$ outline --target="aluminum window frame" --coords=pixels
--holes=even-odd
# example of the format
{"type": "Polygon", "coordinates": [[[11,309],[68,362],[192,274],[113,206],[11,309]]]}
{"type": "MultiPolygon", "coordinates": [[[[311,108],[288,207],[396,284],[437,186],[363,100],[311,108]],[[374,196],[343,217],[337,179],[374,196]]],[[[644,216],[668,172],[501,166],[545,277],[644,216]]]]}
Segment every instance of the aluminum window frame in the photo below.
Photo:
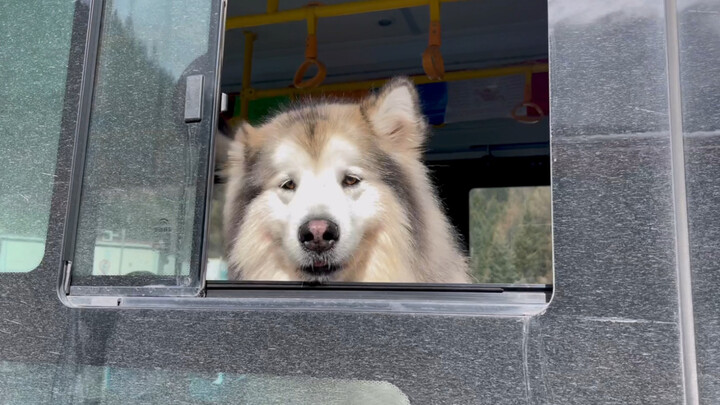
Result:
{"type": "MultiPolygon", "coordinates": [[[[85,152],[87,144],[104,5],[105,0],[91,0],[73,156],[69,199],[65,227],[63,231],[63,260],[57,286],[58,297],[65,306],[76,308],[141,308],[225,310],[314,311],[389,313],[417,313],[443,315],[484,316],[530,316],[542,313],[549,305],[555,293],[554,248],[553,243],[553,284],[467,284],[379,283],[333,283],[322,285],[314,285],[298,282],[220,282],[207,280],[207,240],[214,173],[214,159],[208,159],[204,216],[201,238],[199,273],[201,288],[134,286],[148,281],[142,276],[121,276],[104,286],[72,286],[72,261],[79,215],[80,195],[85,167],[85,152]]],[[[225,33],[225,15],[228,0],[221,0],[223,11],[218,22],[216,93],[213,100],[218,107],[221,99],[220,85],[225,33]]],[[[214,154],[219,108],[213,111],[209,152],[214,154]]],[[[550,157],[550,171],[552,174],[552,144],[549,139],[550,157]]]]}

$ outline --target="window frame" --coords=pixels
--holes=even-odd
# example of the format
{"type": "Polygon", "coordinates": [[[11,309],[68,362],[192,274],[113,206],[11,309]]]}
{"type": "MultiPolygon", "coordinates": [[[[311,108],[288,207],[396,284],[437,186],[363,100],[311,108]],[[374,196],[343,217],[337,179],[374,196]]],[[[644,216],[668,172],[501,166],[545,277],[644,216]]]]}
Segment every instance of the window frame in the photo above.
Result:
{"type": "MultiPolygon", "coordinates": [[[[528,316],[540,313],[549,305],[555,292],[553,267],[553,284],[435,284],[413,283],[331,283],[316,285],[299,282],[215,281],[206,279],[210,206],[212,199],[215,159],[209,159],[206,179],[206,193],[204,203],[204,222],[200,232],[199,270],[200,289],[159,286],[143,286],[149,279],[157,281],[159,277],[127,276],[101,276],[113,281],[101,286],[72,285],[72,260],[79,217],[80,201],[90,120],[105,0],[91,0],[81,82],[77,124],[75,133],[70,190],[62,250],[63,259],[57,287],[58,296],[64,305],[75,308],[184,308],[249,310],[370,312],[411,313],[426,313],[448,315],[481,315],[528,316]]],[[[214,106],[220,107],[222,67],[227,0],[220,0],[222,11],[219,15],[220,21],[213,21],[218,27],[214,106]]],[[[218,129],[219,108],[213,110],[209,151],[213,157],[218,129]]],[[[549,141],[550,155],[550,174],[552,169],[552,143],[549,141]]]]}
{"type": "MultiPolygon", "coordinates": [[[[92,286],[72,285],[72,266],[76,248],[84,175],[86,168],[86,158],[97,70],[106,0],[90,0],[79,94],[77,119],[75,128],[68,201],[62,238],[62,258],[57,292],[62,302],[68,305],[67,297],[79,290],[81,294],[123,296],[144,296],[150,294],[157,296],[202,296],[205,287],[206,237],[209,212],[208,205],[211,197],[214,162],[215,134],[219,117],[220,97],[220,85],[223,47],[227,0],[208,0],[218,4],[220,10],[211,8],[210,23],[210,34],[216,29],[217,35],[209,45],[209,49],[214,46],[216,51],[214,63],[216,73],[212,83],[214,90],[212,97],[212,105],[202,105],[203,116],[207,117],[206,109],[211,108],[209,115],[210,141],[208,147],[209,155],[204,187],[207,198],[197,200],[197,204],[205,204],[203,208],[203,222],[198,231],[201,242],[198,247],[198,268],[190,270],[189,279],[196,277],[197,287],[167,286],[147,286],[147,282],[158,282],[163,277],[129,276],[89,276],[107,279],[107,283],[92,286]]],[[[207,95],[203,93],[203,97],[207,100],[207,95]]]]}

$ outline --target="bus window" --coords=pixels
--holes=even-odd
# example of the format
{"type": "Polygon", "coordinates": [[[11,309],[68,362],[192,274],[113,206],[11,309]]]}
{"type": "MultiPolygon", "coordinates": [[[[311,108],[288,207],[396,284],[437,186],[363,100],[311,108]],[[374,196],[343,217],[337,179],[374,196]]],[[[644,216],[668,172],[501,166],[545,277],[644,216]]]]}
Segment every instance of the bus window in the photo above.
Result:
{"type": "Polygon", "coordinates": [[[175,287],[195,292],[200,284],[199,258],[202,244],[196,242],[202,235],[207,171],[216,97],[216,79],[219,19],[223,2],[195,0],[147,2],[128,0],[110,0],[93,4],[89,58],[85,67],[88,92],[82,102],[89,107],[80,128],[79,148],[81,155],[77,157],[75,171],[79,179],[71,204],[72,212],[66,237],[66,268],[72,268],[72,286],[145,285],[175,287]]]}
{"type": "Polygon", "coordinates": [[[479,283],[551,284],[553,275],[552,268],[552,236],[550,188],[546,186],[533,187],[494,188],[474,189],[469,193],[470,227],[470,261],[472,274],[479,283]]]}
{"type": "MultiPolygon", "coordinates": [[[[548,55],[546,2],[524,2],[515,6],[499,1],[474,1],[441,4],[443,77],[434,77],[419,55],[432,40],[433,18],[426,7],[376,10],[351,15],[322,17],[314,27],[303,21],[281,21],[282,9],[273,21],[265,24],[259,4],[231,3],[228,13],[221,90],[229,95],[228,111],[222,115],[232,129],[217,136],[238,149],[252,155],[254,149],[243,144],[244,137],[279,139],[264,145],[255,166],[283,172],[262,159],[279,154],[274,147],[284,141],[272,131],[300,134],[303,126],[322,132],[322,125],[333,126],[335,132],[352,131],[332,123],[332,101],[359,107],[374,97],[381,101],[389,80],[397,76],[407,76],[417,92],[417,116],[429,124],[419,161],[429,168],[429,178],[438,191],[405,180],[406,167],[396,166],[391,174],[376,174],[377,166],[363,169],[368,179],[359,185],[359,193],[381,191],[377,202],[366,202],[360,197],[341,214],[343,202],[327,203],[320,192],[314,207],[295,205],[294,192],[300,199],[311,179],[294,178],[292,192],[263,189],[234,189],[243,176],[233,174],[235,169],[255,181],[253,167],[226,160],[230,146],[219,150],[215,161],[226,169],[215,185],[209,225],[207,279],[229,281],[299,281],[456,283],[553,284],[550,202],[548,55]],[[306,216],[339,223],[337,248],[320,255],[298,249],[294,239],[306,216]],[[389,206],[397,199],[407,210],[396,210],[371,230],[355,231],[350,225],[355,211],[367,212],[372,224],[374,204],[389,206]],[[410,229],[395,240],[419,239],[388,251],[383,243],[352,244],[352,235],[344,240],[343,228],[360,233],[363,240],[393,240],[388,234],[405,225],[410,229]],[[470,262],[466,277],[454,277],[455,256],[444,254],[454,243],[470,262]],[[425,200],[439,199],[441,209],[429,214],[427,206],[405,196],[422,193],[425,200]],[[312,116],[311,103],[321,103],[326,120],[302,117],[303,111],[312,116]],[[455,231],[450,233],[427,225],[445,219],[455,231]],[[297,120],[299,129],[274,123],[278,116],[287,121],[297,120]],[[302,75],[305,65],[317,65],[324,79],[309,71],[302,75]],[[379,184],[372,179],[383,177],[409,185],[379,184]],[[380,255],[394,257],[391,265],[373,259],[380,255]],[[433,247],[423,246],[422,238],[431,238],[433,247]],[[306,35],[318,48],[306,48],[306,35]],[[500,199],[503,189],[510,197],[500,199]],[[528,11],[518,14],[516,6],[528,11]]],[[[324,158],[309,159],[305,165],[323,169],[324,158]]],[[[346,115],[344,124],[353,125],[353,116],[346,115]]],[[[345,165],[342,153],[332,156],[345,165]]],[[[302,156],[299,148],[292,156],[302,156]]]]}
{"type": "Polygon", "coordinates": [[[0,98],[3,106],[0,110],[0,120],[3,124],[3,133],[0,137],[0,218],[0,272],[27,272],[36,268],[43,258],[50,211],[51,197],[55,180],[55,169],[61,125],[66,70],[70,39],[70,31],[67,27],[71,25],[74,7],[70,1],[62,7],[50,7],[30,8],[18,2],[4,3],[2,13],[19,17],[4,20],[0,32],[3,42],[0,52],[0,77],[6,78],[0,86],[0,98]],[[20,31],[23,35],[13,35],[20,31]]]}
{"type": "MultiPolygon", "coordinates": [[[[223,38],[220,1],[148,5],[129,0],[106,0],[97,29],[97,60],[89,67],[95,75],[85,129],[80,192],[75,193],[73,234],[68,235],[65,293],[71,295],[211,296],[218,290],[223,297],[258,285],[278,291],[312,288],[371,288],[377,291],[426,290],[528,292],[533,305],[546,304],[552,289],[547,3],[522,2],[525,13],[501,1],[442,2],[442,43],[437,10],[426,5],[399,9],[394,4],[359,3],[363,9],[349,15],[336,5],[316,5],[305,11],[318,17],[307,19],[281,9],[269,19],[261,2],[229,2],[223,38]]],[[[135,301],[107,300],[109,304],[135,301]]]]}

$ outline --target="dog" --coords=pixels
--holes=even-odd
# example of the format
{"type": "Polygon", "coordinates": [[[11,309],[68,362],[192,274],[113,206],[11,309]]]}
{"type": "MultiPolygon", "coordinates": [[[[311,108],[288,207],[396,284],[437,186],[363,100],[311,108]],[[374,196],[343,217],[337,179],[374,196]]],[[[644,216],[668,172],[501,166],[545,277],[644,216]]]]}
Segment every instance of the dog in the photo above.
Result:
{"type": "Polygon", "coordinates": [[[257,128],[243,122],[230,142],[224,175],[227,181],[223,217],[230,280],[248,280],[326,282],[390,282],[469,283],[467,260],[459,246],[457,234],[445,215],[421,157],[428,129],[420,109],[419,98],[413,83],[405,78],[394,78],[377,92],[357,102],[327,100],[301,103],[278,113],[257,128]]]}

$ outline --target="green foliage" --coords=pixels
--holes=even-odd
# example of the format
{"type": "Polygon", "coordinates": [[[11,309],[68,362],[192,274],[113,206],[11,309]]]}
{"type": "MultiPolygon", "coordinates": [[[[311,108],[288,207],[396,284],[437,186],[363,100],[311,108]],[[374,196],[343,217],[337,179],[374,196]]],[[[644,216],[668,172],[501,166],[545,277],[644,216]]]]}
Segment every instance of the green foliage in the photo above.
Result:
{"type": "Polygon", "coordinates": [[[207,254],[208,258],[222,258],[224,255],[225,243],[224,239],[223,216],[224,195],[226,186],[223,184],[215,184],[213,188],[212,200],[210,204],[210,223],[209,227],[207,248],[208,250],[207,254]]]}
{"type": "Polygon", "coordinates": [[[470,261],[472,274],[476,282],[485,283],[552,283],[552,262],[551,203],[549,187],[528,187],[526,188],[500,188],[472,190],[470,194],[470,261]]]}
{"type": "MultiPolygon", "coordinates": [[[[278,96],[280,97],[264,98],[250,101],[248,111],[248,121],[253,125],[261,125],[265,119],[266,119],[271,115],[282,109],[290,104],[290,98],[286,96],[278,96]]],[[[239,102],[237,105],[239,111],[240,106],[239,102]]]]}

